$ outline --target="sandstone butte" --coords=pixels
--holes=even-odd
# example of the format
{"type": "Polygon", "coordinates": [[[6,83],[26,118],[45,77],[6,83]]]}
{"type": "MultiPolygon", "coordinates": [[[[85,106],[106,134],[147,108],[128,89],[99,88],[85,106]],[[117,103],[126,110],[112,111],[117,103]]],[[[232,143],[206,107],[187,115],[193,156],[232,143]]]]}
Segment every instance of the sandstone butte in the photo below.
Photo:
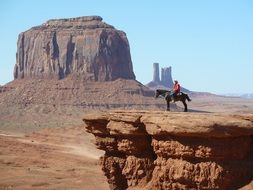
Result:
{"type": "Polygon", "coordinates": [[[40,110],[46,113],[57,111],[72,114],[74,109],[76,113],[80,113],[84,110],[99,109],[127,109],[131,108],[138,109],[165,109],[165,103],[163,99],[157,100],[153,100],[154,91],[149,89],[135,79],[131,58],[130,49],[127,37],[125,33],[104,22],[100,16],[84,16],[82,17],[63,19],[52,19],[21,33],[18,38],[17,46],[16,63],[14,69],[14,80],[7,84],[0,87],[0,113],[13,113],[13,111],[7,111],[14,107],[22,112],[27,111],[31,112],[40,110]]]}
{"type": "Polygon", "coordinates": [[[135,77],[132,66],[129,44],[125,33],[102,21],[101,16],[85,16],[83,17],[65,19],[52,19],[41,25],[32,28],[19,34],[17,46],[16,64],[14,70],[14,79],[31,79],[62,79],[71,76],[76,79],[81,79],[87,81],[111,81],[118,78],[129,79],[135,79],[135,77]]]}
{"type": "Polygon", "coordinates": [[[95,143],[98,148],[105,151],[105,155],[100,158],[100,162],[103,171],[108,180],[111,189],[152,189],[159,190],[163,189],[174,190],[229,190],[238,189],[247,185],[253,180],[253,115],[234,115],[210,113],[182,113],[176,112],[172,113],[155,111],[115,111],[111,112],[91,113],[84,116],[83,119],[87,131],[95,136],[95,143]]]}

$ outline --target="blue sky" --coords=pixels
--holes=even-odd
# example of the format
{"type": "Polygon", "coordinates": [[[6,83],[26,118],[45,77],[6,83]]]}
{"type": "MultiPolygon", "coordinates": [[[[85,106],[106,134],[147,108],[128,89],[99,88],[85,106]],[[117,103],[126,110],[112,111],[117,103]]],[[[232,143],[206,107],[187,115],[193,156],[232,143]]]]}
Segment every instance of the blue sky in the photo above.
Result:
{"type": "Polygon", "coordinates": [[[2,85],[13,80],[13,70],[15,62],[16,46],[18,34],[29,29],[33,26],[39,25],[53,18],[63,18],[94,15],[102,16],[104,21],[126,32],[130,45],[132,59],[134,70],[137,80],[145,84],[152,80],[152,65],[154,61],[160,63],[160,67],[172,66],[172,77],[180,81],[181,85],[191,90],[218,93],[253,93],[253,1],[249,0],[184,0],[171,1],[167,0],[145,1],[136,1],[132,0],[126,1],[109,0],[105,1],[93,0],[73,0],[69,1],[59,0],[26,0],[22,1],[16,0],[4,0],[0,2],[0,23],[1,27],[0,32],[0,84],[2,85]]]}

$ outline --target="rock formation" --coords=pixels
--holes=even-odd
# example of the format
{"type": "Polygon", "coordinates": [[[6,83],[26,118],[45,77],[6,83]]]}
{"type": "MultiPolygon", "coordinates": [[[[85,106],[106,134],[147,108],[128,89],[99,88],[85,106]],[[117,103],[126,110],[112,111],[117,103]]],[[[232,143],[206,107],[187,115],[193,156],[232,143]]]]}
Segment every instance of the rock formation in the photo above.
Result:
{"type": "Polygon", "coordinates": [[[226,115],[212,113],[208,114],[198,113],[176,113],[156,112],[134,111],[130,112],[116,111],[108,113],[97,113],[85,115],[83,120],[86,124],[87,131],[95,135],[96,143],[97,147],[105,151],[105,155],[101,159],[102,169],[108,180],[111,189],[125,189],[130,188],[144,189],[197,190],[211,190],[215,189],[220,190],[226,190],[237,189],[249,183],[253,178],[253,115],[226,115]]]}
{"type": "MultiPolygon", "coordinates": [[[[14,115],[14,111],[19,117],[25,112],[29,114],[35,112],[39,114],[44,113],[62,113],[66,114],[81,113],[85,110],[98,109],[160,109],[164,110],[166,105],[164,100],[154,100],[154,92],[136,80],[133,70],[128,41],[125,33],[116,29],[112,26],[102,22],[102,18],[98,16],[64,19],[52,19],[41,25],[34,27],[27,31],[20,34],[18,39],[16,60],[17,60],[14,71],[14,80],[5,85],[0,87],[0,113],[14,115]]],[[[177,109],[176,104],[173,108],[177,109]]]]}
{"type": "Polygon", "coordinates": [[[171,72],[171,67],[164,67],[166,68],[161,68],[161,84],[167,87],[172,88],[173,86],[173,82],[171,72]]]}
{"type": "MultiPolygon", "coordinates": [[[[154,92],[135,80],[118,79],[113,81],[103,82],[89,82],[81,80],[74,80],[71,78],[67,78],[63,80],[53,80],[31,79],[15,80],[8,84],[0,88],[0,110],[4,112],[7,110],[16,108],[15,110],[21,109],[22,113],[29,110],[33,110],[37,113],[45,107],[54,113],[58,110],[67,109],[71,115],[75,109],[77,113],[81,113],[85,110],[104,109],[106,110],[111,109],[147,109],[166,110],[166,104],[164,99],[154,99],[154,92]]],[[[174,110],[177,108],[174,104],[174,110]]],[[[9,113],[13,115],[13,112],[9,113]]]]}
{"type": "Polygon", "coordinates": [[[97,16],[89,16],[87,17],[82,17],[66,19],[56,19],[50,20],[39,26],[34,27],[27,31],[20,34],[18,38],[17,48],[16,63],[14,70],[14,79],[29,78],[62,79],[70,75],[76,78],[81,78],[90,81],[111,81],[118,78],[131,79],[136,79],[133,71],[129,45],[126,35],[123,31],[116,30],[114,27],[103,22],[101,17],[97,16]]]}
{"type": "MultiPolygon", "coordinates": [[[[166,88],[172,89],[173,87],[172,70],[171,66],[169,67],[167,67],[161,68],[161,79],[160,81],[159,68],[159,63],[153,63],[153,80],[146,85],[148,87],[152,89],[163,88],[168,89],[166,88]]],[[[191,92],[188,89],[181,87],[181,90],[185,92],[191,92]]]]}
{"type": "Polygon", "coordinates": [[[153,82],[156,83],[160,83],[159,68],[159,63],[153,63],[153,82]]]}

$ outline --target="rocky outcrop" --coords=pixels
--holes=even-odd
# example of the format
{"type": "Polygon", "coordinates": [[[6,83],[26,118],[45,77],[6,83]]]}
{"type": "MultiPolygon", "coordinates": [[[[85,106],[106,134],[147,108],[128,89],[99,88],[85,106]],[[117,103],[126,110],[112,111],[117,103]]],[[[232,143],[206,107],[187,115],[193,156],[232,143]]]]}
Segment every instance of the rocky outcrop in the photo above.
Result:
{"type": "Polygon", "coordinates": [[[14,79],[29,78],[62,79],[69,75],[75,78],[84,79],[88,81],[111,81],[118,78],[131,79],[136,79],[133,71],[129,45],[126,35],[123,31],[116,30],[114,27],[103,22],[101,17],[97,16],[90,16],[88,17],[82,17],[66,19],[58,19],[50,20],[39,26],[34,27],[27,31],[20,34],[18,38],[17,48],[16,63],[14,70],[14,79]]]}
{"type": "Polygon", "coordinates": [[[102,169],[108,180],[111,189],[144,189],[199,190],[203,189],[208,190],[226,190],[237,189],[249,183],[253,178],[253,115],[224,115],[212,113],[208,114],[198,113],[174,113],[162,112],[130,111],[127,112],[119,111],[113,112],[86,114],[83,119],[86,124],[87,131],[95,135],[96,143],[97,147],[105,151],[105,155],[101,159],[102,169]]]}

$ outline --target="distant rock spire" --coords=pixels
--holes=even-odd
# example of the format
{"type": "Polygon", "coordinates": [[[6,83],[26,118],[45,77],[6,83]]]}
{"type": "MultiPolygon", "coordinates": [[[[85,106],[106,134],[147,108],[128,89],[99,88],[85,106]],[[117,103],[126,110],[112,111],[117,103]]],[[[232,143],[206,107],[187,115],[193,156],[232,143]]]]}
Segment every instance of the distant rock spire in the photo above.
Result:
{"type": "Polygon", "coordinates": [[[171,72],[171,67],[172,66],[168,67],[161,68],[161,84],[167,87],[171,88],[173,86],[173,82],[171,72]]]}
{"type": "MultiPolygon", "coordinates": [[[[160,81],[159,68],[159,63],[153,63],[153,80],[147,84],[145,85],[148,87],[152,89],[163,88],[168,89],[172,89],[173,87],[172,70],[172,66],[166,67],[161,68],[161,79],[160,81]]],[[[181,86],[181,90],[185,92],[190,92],[189,90],[181,86]]],[[[180,81],[179,82],[180,84],[180,81]]]]}
{"type": "Polygon", "coordinates": [[[160,82],[159,69],[159,63],[153,63],[153,82],[158,83],[160,82]]]}

